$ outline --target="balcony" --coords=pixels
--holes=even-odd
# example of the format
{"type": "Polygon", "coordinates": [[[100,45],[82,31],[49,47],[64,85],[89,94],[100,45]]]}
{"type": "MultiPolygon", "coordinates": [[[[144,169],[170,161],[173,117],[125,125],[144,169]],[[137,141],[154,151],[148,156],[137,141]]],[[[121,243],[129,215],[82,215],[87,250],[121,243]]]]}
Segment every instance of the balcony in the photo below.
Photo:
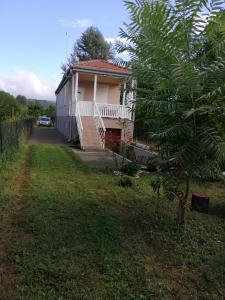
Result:
{"type": "MultiPolygon", "coordinates": [[[[119,118],[132,120],[132,110],[130,107],[123,105],[108,104],[100,103],[96,103],[97,107],[99,111],[98,114],[103,118],[114,118],[119,119],[119,118]]],[[[80,116],[95,116],[97,112],[95,111],[96,107],[93,101],[79,101],[78,104],[79,112],[80,116]]],[[[75,110],[73,105],[72,110],[72,115],[75,115],[75,110]]]]}

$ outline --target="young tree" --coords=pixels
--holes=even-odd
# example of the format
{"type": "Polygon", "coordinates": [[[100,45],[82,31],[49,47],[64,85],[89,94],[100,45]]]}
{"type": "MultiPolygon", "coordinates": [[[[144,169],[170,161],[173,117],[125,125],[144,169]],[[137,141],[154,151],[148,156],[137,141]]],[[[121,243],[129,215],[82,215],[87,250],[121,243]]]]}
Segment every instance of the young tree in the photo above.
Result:
{"type": "Polygon", "coordinates": [[[87,60],[98,59],[109,60],[114,58],[114,50],[113,52],[112,44],[107,42],[104,38],[104,37],[100,30],[96,27],[91,26],[84,31],[79,39],[75,42],[74,47],[69,59],[68,59],[67,63],[62,64],[61,67],[62,71],[65,72],[70,64],[75,61],[80,60],[78,61],[87,60]]]}
{"type": "Polygon", "coordinates": [[[168,171],[173,170],[173,174],[184,179],[185,185],[183,191],[177,197],[179,201],[178,218],[179,225],[184,223],[185,206],[189,195],[191,178],[198,176],[214,177],[221,172],[220,168],[225,152],[224,141],[225,83],[225,34],[224,27],[220,24],[225,21],[220,12],[220,7],[223,1],[217,0],[212,1],[200,0],[175,0],[173,6],[166,1],[135,0],[137,1],[125,1],[126,6],[130,13],[131,23],[126,25],[126,29],[121,31],[121,37],[127,39],[127,45],[117,45],[120,51],[129,51],[132,58],[135,75],[149,83],[149,87],[142,91],[146,108],[154,113],[160,118],[160,122],[152,130],[149,137],[157,143],[159,152],[163,160],[167,162],[168,171]],[[220,32],[220,39],[215,39],[215,31],[220,32]],[[204,47],[209,42],[212,47],[204,47]]]}

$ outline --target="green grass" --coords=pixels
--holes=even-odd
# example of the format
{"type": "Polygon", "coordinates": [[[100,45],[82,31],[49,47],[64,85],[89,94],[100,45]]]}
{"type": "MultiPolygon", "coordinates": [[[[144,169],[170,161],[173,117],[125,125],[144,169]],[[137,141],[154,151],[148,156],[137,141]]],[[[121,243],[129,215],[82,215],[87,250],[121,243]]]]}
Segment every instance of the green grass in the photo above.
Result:
{"type": "Polygon", "coordinates": [[[27,147],[23,144],[21,143],[20,147],[13,152],[8,155],[7,160],[4,156],[4,159],[0,154],[0,241],[1,243],[2,220],[5,210],[7,207],[12,198],[16,196],[19,191],[21,183],[19,179],[17,178],[20,178],[20,171],[24,163],[24,161],[26,157],[27,151],[27,147]]]}
{"type": "Polygon", "coordinates": [[[209,214],[201,214],[187,210],[185,227],[177,226],[175,220],[177,203],[164,200],[157,200],[154,196],[149,184],[150,180],[149,176],[135,180],[135,187],[124,189],[118,185],[119,178],[106,173],[89,168],[66,148],[49,145],[34,145],[30,151],[31,162],[29,174],[30,183],[24,196],[27,203],[20,226],[27,235],[27,239],[20,244],[15,257],[16,262],[19,267],[17,277],[18,299],[132,299],[222,299],[225,292],[224,276],[225,264],[225,198],[224,187],[214,184],[203,186],[193,186],[193,190],[201,190],[210,195],[211,201],[209,214]]]}

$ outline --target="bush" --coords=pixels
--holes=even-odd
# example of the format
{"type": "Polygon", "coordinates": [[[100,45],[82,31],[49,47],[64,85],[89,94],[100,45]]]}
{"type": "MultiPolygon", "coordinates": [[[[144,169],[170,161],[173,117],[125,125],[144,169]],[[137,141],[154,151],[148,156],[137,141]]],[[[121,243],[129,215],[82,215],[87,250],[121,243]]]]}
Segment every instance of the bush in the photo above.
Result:
{"type": "Polygon", "coordinates": [[[156,172],[157,170],[157,163],[156,159],[152,158],[150,158],[147,162],[147,170],[150,172],[156,172]]]}
{"type": "Polygon", "coordinates": [[[155,194],[156,194],[159,199],[160,195],[160,189],[163,182],[163,178],[161,176],[157,176],[157,177],[152,178],[150,182],[150,184],[155,194]]]}
{"type": "Polygon", "coordinates": [[[139,165],[135,162],[130,162],[122,166],[120,170],[125,174],[129,176],[134,176],[140,169],[140,165],[139,165]]]}
{"type": "Polygon", "coordinates": [[[132,180],[128,176],[125,176],[121,177],[121,178],[119,182],[119,185],[123,187],[131,187],[133,184],[132,180]]]}

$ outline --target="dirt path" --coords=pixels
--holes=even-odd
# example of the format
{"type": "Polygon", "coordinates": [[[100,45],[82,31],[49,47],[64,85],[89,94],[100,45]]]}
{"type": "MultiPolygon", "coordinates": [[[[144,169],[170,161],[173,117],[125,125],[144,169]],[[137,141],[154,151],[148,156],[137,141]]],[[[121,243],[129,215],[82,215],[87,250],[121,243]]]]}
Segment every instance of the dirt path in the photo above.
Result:
{"type": "Polygon", "coordinates": [[[11,300],[15,299],[16,287],[14,278],[17,268],[15,258],[16,251],[21,242],[25,240],[27,237],[25,233],[21,231],[18,225],[21,221],[23,215],[22,212],[27,200],[25,197],[25,193],[29,180],[29,171],[31,162],[32,146],[29,146],[26,157],[22,163],[20,171],[20,175],[18,178],[19,184],[19,188],[15,197],[11,200],[6,209],[3,217],[2,226],[2,242],[0,245],[0,251],[3,255],[0,258],[0,300],[11,300]]]}

